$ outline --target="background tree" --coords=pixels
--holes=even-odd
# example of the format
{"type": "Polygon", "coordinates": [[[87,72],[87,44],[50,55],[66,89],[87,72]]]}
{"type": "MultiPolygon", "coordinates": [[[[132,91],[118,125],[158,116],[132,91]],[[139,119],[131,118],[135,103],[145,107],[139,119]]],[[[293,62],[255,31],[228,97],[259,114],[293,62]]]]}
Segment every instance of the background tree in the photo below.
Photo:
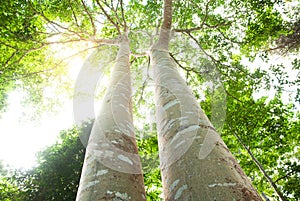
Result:
{"type": "Polygon", "coordinates": [[[0,179],[0,199],[4,201],[9,201],[16,200],[18,199],[19,191],[18,187],[15,185],[11,183],[5,178],[1,176],[0,179]]]}
{"type": "MultiPolygon", "coordinates": [[[[63,131],[61,131],[56,143],[43,150],[37,155],[38,165],[30,170],[14,170],[12,175],[6,175],[1,184],[6,187],[1,190],[3,194],[3,201],[5,195],[8,200],[22,200],[26,201],[51,200],[64,200],[68,201],[76,198],[82,168],[85,154],[85,148],[82,143],[80,136],[91,132],[93,123],[89,123],[85,123],[83,127],[80,128],[76,127],[63,131]]],[[[145,185],[147,189],[147,200],[158,200],[161,192],[159,189],[161,186],[158,164],[154,165],[147,160],[144,167],[146,171],[144,175],[145,181],[145,185]]],[[[141,138],[138,142],[141,147],[139,155],[148,157],[153,154],[157,154],[158,149],[157,146],[156,135],[146,140],[141,138]]],[[[149,160],[153,160],[153,158],[148,158],[149,160]]]]}
{"type": "Polygon", "coordinates": [[[30,1],[24,0],[17,1],[7,1],[0,6],[0,17],[1,21],[0,25],[1,29],[0,34],[0,48],[2,53],[0,59],[0,110],[5,111],[7,104],[7,98],[10,91],[18,89],[27,95],[22,102],[28,104],[37,109],[35,113],[43,111],[47,109],[50,111],[55,109],[53,103],[58,101],[49,100],[44,97],[44,91],[46,87],[49,87],[50,83],[58,82],[60,81],[61,87],[66,84],[59,79],[65,75],[66,69],[61,67],[65,67],[62,61],[53,57],[54,52],[48,45],[60,43],[59,41],[51,42],[49,37],[54,37],[53,33],[48,33],[49,29],[47,25],[35,11],[31,7],[30,1]]]}
{"type": "Polygon", "coordinates": [[[82,130],[84,129],[91,130],[91,124],[87,124],[81,129],[75,127],[65,131],[61,131],[56,143],[46,148],[37,155],[38,165],[30,170],[17,170],[10,178],[11,181],[16,183],[18,188],[19,193],[17,196],[18,200],[31,201],[38,200],[75,200],[79,183],[85,153],[85,149],[79,137],[81,132],[87,132],[82,130]]]}

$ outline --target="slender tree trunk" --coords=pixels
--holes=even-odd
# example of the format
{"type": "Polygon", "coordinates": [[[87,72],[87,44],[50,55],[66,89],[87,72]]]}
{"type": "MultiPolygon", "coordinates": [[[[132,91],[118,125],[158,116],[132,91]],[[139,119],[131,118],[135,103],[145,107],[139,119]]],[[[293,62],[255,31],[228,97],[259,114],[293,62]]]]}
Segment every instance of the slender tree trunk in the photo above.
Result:
{"type": "Polygon", "coordinates": [[[76,201],[124,200],[141,201],[146,200],[142,172],[135,139],[132,120],[131,89],[129,62],[130,53],[128,37],[123,34],[119,47],[116,63],[111,74],[111,79],[98,116],[94,124],[88,144],[77,197],[76,201]]]}
{"type": "Polygon", "coordinates": [[[159,40],[153,47],[151,51],[151,57],[154,70],[154,74],[156,86],[156,105],[158,136],[164,196],[166,201],[173,201],[177,200],[190,201],[208,201],[212,200],[216,201],[249,200],[262,200],[242,170],[239,165],[215,130],[202,110],[186,84],[177,71],[174,63],[170,57],[168,50],[169,36],[171,24],[172,4],[172,0],[165,0],[164,13],[164,21],[161,30],[159,40]]]}

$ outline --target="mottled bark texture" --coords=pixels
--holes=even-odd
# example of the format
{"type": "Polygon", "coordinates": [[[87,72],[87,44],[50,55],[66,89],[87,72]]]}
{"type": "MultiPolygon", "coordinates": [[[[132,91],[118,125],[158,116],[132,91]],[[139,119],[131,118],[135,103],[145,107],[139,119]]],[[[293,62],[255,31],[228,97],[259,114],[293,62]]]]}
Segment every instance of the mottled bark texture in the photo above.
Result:
{"type": "Polygon", "coordinates": [[[172,0],[165,0],[165,7],[164,20],[158,42],[153,47],[151,51],[151,59],[154,70],[154,75],[156,86],[156,107],[159,149],[160,155],[164,197],[166,201],[173,201],[177,200],[188,201],[233,201],[262,200],[242,170],[239,165],[215,130],[202,110],[188,87],[177,71],[174,63],[169,55],[168,48],[171,23],[172,4],[172,0]]]}
{"type": "Polygon", "coordinates": [[[135,201],[141,201],[146,200],[142,173],[133,127],[131,97],[131,85],[129,65],[130,50],[128,38],[125,34],[121,39],[115,66],[111,73],[111,77],[109,85],[100,109],[99,114],[96,119],[91,133],[87,149],[76,201],[103,201],[111,200],[126,201],[130,200],[135,201]]]}

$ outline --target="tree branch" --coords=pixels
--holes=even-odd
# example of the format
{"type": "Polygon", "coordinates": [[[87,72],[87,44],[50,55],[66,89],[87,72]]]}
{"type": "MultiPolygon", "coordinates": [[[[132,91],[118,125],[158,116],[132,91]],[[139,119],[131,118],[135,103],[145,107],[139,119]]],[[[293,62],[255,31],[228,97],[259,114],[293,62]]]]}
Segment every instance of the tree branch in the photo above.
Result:
{"type": "Polygon", "coordinates": [[[230,93],[228,92],[229,91],[224,88],[226,94],[228,95],[237,101],[243,104],[243,101],[240,100],[234,96],[230,93]]]}
{"type": "Polygon", "coordinates": [[[112,0],[110,0],[110,5],[106,0],[101,2],[106,6],[112,11],[113,11],[114,15],[115,15],[117,20],[117,24],[120,24],[121,26],[120,20],[118,16],[117,9],[118,9],[119,1],[120,0],[117,0],[117,2],[116,9],[113,4],[114,1],[112,0]]]}
{"type": "Polygon", "coordinates": [[[212,0],[210,0],[206,3],[205,8],[205,12],[204,17],[201,23],[198,27],[187,29],[174,29],[175,32],[184,32],[189,33],[193,31],[201,30],[205,24],[205,22],[208,16],[208,12],[209,8],[208,8],[211,1],[212,0]]]}
{"type": "Polygon", "coordinates": [[[281,177],[280,177],[273,182],[276,183],[281,180],[287,177],[296,171],[292,170],[290,171],[285,175],[281,177]]]}
{"type": "Polygon", "coordinates": [[[170,56],[179,67],[188,72],[192,71],[193,72],[199,74],[201,73],[192,68],[188,67],[184,67],[175,57],[172,53],[169,53],[170,56]]]}
{"type": "Polygon", "coordinates": [[[124,12],[123,4],[123,0],[120,0],[121,6],[121,11],[122,17],[124,24],[124,31],[127,32],[127,25],[124,12]]]}
{"type": "MultiPolygon", "coordinates": [[[[0,41],[0,44],[10,48],[16,50],[16,47],[13,46],[2,41],[0,41]]],[[[1,39],[0,38],[0,40],[1,40],[1,39]]]]}
{"type": "Polygon", "coordinates": [[[97,31],[97,29],[94,22],[93,17],[92,17],[90,12],[89,12],[87,7],[85,3],[84,4],[84,0],[81,0],[82,6],[83,4],[84,9],[88,16],[90,21],[93,28],[93,36],[95,36],[97,31]]]}
{"type": "Polygon", "coordinates": [[[77,27],[80,27],[78,23],[78,20],[76,16],[75,12],[71,3],[71,0],[69,0],[69,4],[71,8],[73,17],[74,17],[75,22],[77,27]]]}
{"type": "Polygon", "coordinates": [[[59,32],[61,31],[55,28],[58,27],[59,28],[65,30],[77,36],[81,39],[84,38],[79,34],[91,35],[86,32],[80,32],[74,31],[55,22],[51,20],[47,17],[45,16],[43,12],[40,12],[36,10],[30,1],[29,0],[29,4],[31,8],[32,8],[35,13],[35,14],[39,15],[47,22],[53,26],[56,30],[58,32],[59,32]]]}
{"type": "Polygon", "coordinates": [[[187,32],[186,34],[193,40],[194,40],[199,47],[205,55],[211,59],[215,64],[219,62],[218,60],[217,60],[212,56],[205,51],[202,46],[197,39],[193,36],[192,35],[192,34],[187,32]]]}
{"type": "Polygon", "coordinates": [[[114,25],[117,30],[120,36],[121,34],[120,28],[118,24],[112,20],[111,16],[106,12],[104,8],[99,1],[100,0],[96,0],[96,2],[104,14],[110,22],[114,25]]]}
{"type": "Polygon", "coordinates": [[[78,52],[67,57],[63,58],[58,62],[51,68],[42,70],[29,73],[23,74],[19,74],[19,76],[14,78],[15,79],[7,79],[2,83],[9,81],[20,79],[25,79],[23,78],[29,77],[33,75],[34,75],[47,72],[51,71],[55,69],[59,66],[65,61],[80,54],[85,52],[91,49],[97,48],[100,46],[98,45],[94,46],[91,46],[93,47],[86,48],[78,52]]]}
{"type": "Polygon", "coordinates": [[[211,0],[209,0],[206,5],[205,8],[205,15],[203,19],[201,24],[200,25],[201,29],[202,28],[208,16],[208,12],[209,2],[210,4],[211,0]]]}
{"type": "Polygon", "coordinates": [[[88,39],[71,39],[67,40],[50,42],[36,41],[33,40],[33,42],[37,42],[38,44],[39,45],[28,49],[19,49],[14,48],[15,50],[11,55],[4,63],[2,66],[3,69],[9,65],[17,64],[27,55],[31,52],[33,52],[42,49],[43,47],[58,44],[64,44],[76,42],[79,42],[83,40],[86,41],[91,41],[98,44],[97,45],[97,46],[102,45],[115,45],[119,43],[119,38],[111,39],[97,39],[93,37],[92,37],[88,39]],[[21,56],[14,61],[15,62],[10,63],[15,56],[21,56]]]}
{"type": "Polygon", "coordinates": [[[202,23],[204,24],[201,26],[196,27],[188,29],[173,29],[173,31],[181,33],[185,32],[188,33],[195,31],[199,31],[199,30],[203,29],[203,25],[205,25],[207,27],[212,29],[217,28],[221,26],[227,26],[230,24],[222,23],[214,25],[210,25],[206,23],[202,23]]]}
{"type": "Polygon", "coordinates": [[[218,32],[222,35],[223,38],[233,43],[240,44],[241,46],[242,42],[236,41],[227,37],[226,35],[225,37],[225,35],[218,27],[216,28],[218,32]]]}
{"type": "Polygon", "coordinates": [[[257,166],[261,172],[270,184],[275,191],[277,195],[281,201],[286,201],[286,199],[280,191],[276,185],[264,169],[262,165],[260,163],[255,157],[251,151],[249,147],[246,146],[242,140],[232,128],[230,125],[230,130],[232,131],[234,135],[238,140],[245,150],[247,151],[251,158],[257,166]]]}
{"type": "Polygon", "coordinates": [[[2,70],[3,69],[7,66],[8,66],[8,63],[11,62],[9,61],[13,59],[19,50],[15,50],[17,51],[14,51],[11,55],[5,62],[2,66],[2,70]]]}

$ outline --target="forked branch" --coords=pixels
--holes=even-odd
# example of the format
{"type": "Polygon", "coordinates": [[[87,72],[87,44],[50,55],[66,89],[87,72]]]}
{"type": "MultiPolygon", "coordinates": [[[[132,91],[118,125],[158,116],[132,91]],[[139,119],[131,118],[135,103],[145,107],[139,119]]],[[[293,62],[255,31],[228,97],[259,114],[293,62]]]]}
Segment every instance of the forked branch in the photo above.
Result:
{"type": "Polygon", "coordinates": [[[88,16],[90,21],[93,28],[93,36],[95,36],[97,31],[97,29],[94,22],[93,18],[86,5],[84,1],[85,0],[81,0],[82,6],[83,4],[84,9],[88,16]]]}
{"type": "Polygon", "coordinates": [[[120,28],[118,24],[119,23],[116,23],[106,11],[104,7],[103,7],[99,1],[100,0],[96,0],[96,2],[104,14],[110,22],[114,25],[117,30],[117,31],[119,34],[120,36],[121,34],[120,28]]]}

